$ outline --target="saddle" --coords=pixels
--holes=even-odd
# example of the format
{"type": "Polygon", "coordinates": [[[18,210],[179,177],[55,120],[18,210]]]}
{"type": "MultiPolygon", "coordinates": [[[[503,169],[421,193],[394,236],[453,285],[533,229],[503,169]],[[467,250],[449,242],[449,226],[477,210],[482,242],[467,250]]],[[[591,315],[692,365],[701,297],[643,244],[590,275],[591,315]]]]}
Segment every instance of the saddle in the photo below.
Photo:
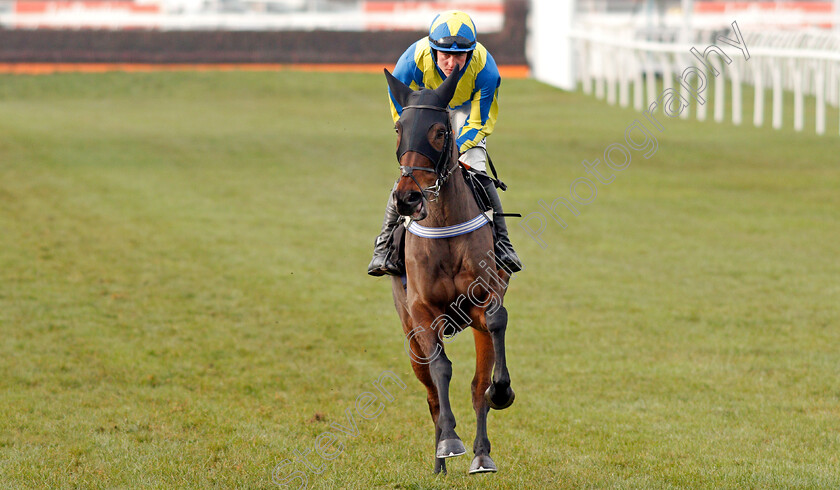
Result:
{"type": "Polygon", "coordinates": [[[480,175],[476,172],[461,166],[463,176],[467,185],[470,189],[473,196],[481,212],[485,213],[492,210],[492,206],[490,198],[479,179],[482,178],[493,180],[495,185],[496,182],[500,182],[486,175],[480,175]]]}

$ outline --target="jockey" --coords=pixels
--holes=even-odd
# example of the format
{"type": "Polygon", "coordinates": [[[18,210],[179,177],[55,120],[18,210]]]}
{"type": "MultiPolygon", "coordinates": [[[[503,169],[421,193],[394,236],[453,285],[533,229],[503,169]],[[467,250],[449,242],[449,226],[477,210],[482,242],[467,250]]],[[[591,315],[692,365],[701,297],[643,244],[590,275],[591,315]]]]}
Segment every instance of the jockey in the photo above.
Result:
{"type": "MultiPolygon", "coordinates": [[[[486,173],[487,160],[486,137],[493,131],[498,113],[498,90],[501,80],[494,59],[481,43],[476,42],[476,30],[473,21],[466,13],[454,10],[441,13],[433,20],[428,35],[412,44],[399,59],[392,75],[414,90],[423,88],[434,89],[441,85],[446,77],[466,66],[450,104],[450,119],[457,136],[456,143],[462,164],[475,172],[491,200],[496,239],[495,250],[497,262],[512,272],[519,272],[523,267],[509,240],[501,203],[493,180],[486,173]]],[[[392,258],[392,236],[400,218],[392,195],[388,201],[381,233],[376,239],[373,258],[368,268],[368,275],[379,276],[386,274],[399,276],[404,273],[392,258]]],[[[395,122],[400,118],[402,110],[389,90],[392,116],[395,122]]]]}

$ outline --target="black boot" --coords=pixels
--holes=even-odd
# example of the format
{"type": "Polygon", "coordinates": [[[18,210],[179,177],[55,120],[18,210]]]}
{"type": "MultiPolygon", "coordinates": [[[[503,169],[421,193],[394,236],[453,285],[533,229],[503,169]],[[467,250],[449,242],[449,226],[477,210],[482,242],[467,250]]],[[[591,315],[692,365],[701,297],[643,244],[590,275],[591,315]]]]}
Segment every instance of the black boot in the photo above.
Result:
{"type": "Polygon", "coordinates": [[[503,214],[502,205],[496,187],[492,179],[488,176],[478,173],[478,178],[490,199],[493,211],[493,218],[495,241],[494,253],[498,264],[506,269],[511,273],[522,271],[523,265],[514,250],[509,238],[506,223],[503,214]]]}
{"type": "Polygon", "coordinates": [[[390,275],[397,276],[401,276],[404,272],[396,259],[392,259],[393,251],[393,237],[394,231],[398,225],[400,216],[397,210],[392,191],[389,197],[383,222],[382,229],[379,235],[375,240],[375,244],[373,257],[368,267],[368,274],[374,276],[390,275]]]}

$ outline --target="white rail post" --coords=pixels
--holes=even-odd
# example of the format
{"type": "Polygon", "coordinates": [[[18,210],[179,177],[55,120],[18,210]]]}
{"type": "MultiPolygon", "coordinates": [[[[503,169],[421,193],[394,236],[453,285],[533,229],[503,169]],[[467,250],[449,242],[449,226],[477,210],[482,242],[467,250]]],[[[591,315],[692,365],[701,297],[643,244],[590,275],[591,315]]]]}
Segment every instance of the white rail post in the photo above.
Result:
{"type": "Polygon", "coordinates": [[[619,105],[626,108],[629,104],[629,90],[630,81],[629,70],[633,69],[631,63],[632,59],[629,52],[626,50],[622,50],[619,73],[618,72],[619,82],[619,105]]]}
{"type": "Polygon", "coordinates": [[[664,61],[663,66],[663,90],[668,89],[673,89],[675,85],[673,75],[672,64],[670,60],[670,54],[665,53],[661,56],[664,61]]]}
{"type": "Polygon", "coordinates": [[[595,93],[595,97],[602,100],[605,98],[605,71],[604,50],[603,46],[597,45],[593,51],[597,54],[596,58],[600,63],[599,69],[594,73],[595,93]]]}
{"type": "Polygon", "coordinates": [[[803,81],[803,77],[804,63],[796,60],[790,60],[789,65],[792,69],[794,96],[794,127],[795,131],[800,132],[803,130],[804,124],[804,104],[803,81]]]}
{"type": "Polygon", "coordinates": [[[589,95],[592,93],[591,70],[588,61],[590,56],[589,41],[581,39],[577,39],[576,42],[579,47],[579,55],[577,59],[578,75],[580,79],[581,87],[584,94],[589,95]]]}
{"type": "MultiPolygon", "coordinates": [[[[606,77],[607,97],[607,103],[610,105],[615,105],[617,98],[616,94],[617,84],[617,78],[619,70],[619,65],[620,61],[609,63],[607,63],[607,57],[604,55],[604,76],[606,77]]],[[[616,57],[620,59],[620,56],[616,57]]]]}
{"type": "Polygon", "coordinates": [[[652,103],[656,98],[656,92],[657,88],[655,75],[650,57],[646,53],[645,58],[646,58],[645,67],[646,89],[646,104],[652,103]]]}
{"type": "MultiPolygon", "coordinates": [[[[662,91],[673,87],[673,81],[672,77],[671,64],[669,60],[669,55],[666,53],[660,53],[658,57],[662,68],[662,76],[663,84],[662,91]]],[[[655,100],[655,97],[650,100],[655,100]]],[[[664,106],[663,108],[662,108],[664,113],[664,106]]]]}
{"type": "Polygon", "coordinates": [[[701,121],[705,121],[707,117],[707,105],[710,100],[709,92],[710,93],[708,80],[709,80],[710,73],[706,70],[705,65],[696,66],[696,63],[694,67],[701,71],[705,77],[706,81],[705,103],[700,105],[699,100],[696,105],[696,116],[697,120],[701,121]]]}
{"type": "Polygon", "coordinates": [[[633,92],[634,106],[635,110],[640,111],[644,110],[644,102],[643,98],[644,88],[644,63],[642,60],[642,55],[635,48],[632,52],[636,65],[634,68],[634,87],[633,92]]]}
{"type": "MultiPolygon", "coordinates": [[[[723,122],[725,109],[725,79],[727,68],[725,63],[722,59],[717,62],[720,68],[719,70],[719,75],[715,77],[714,92],[715,101],[714,104],[714,118],[716,122],[723,122]]],[[[714,64],[716,62],[710,62],[714,64]]]]}
{"type": "Polygon", "coordinates": [[[782,125],[783,95],[782,79],[781,70],[778,63],[772,63],[771,68],[773,88],[772,125],[774,129],[781,129],[782,125]]]}
{"type": "Polygon", "coordinates": [[[756,127],[760,127],[763,125],[764,107],[764,78],[761,63],[757,58],[750,63],[754,63],[752,67],[754,78],[754,111],[753,122],[756,127]]]}
{"type": "MultiPolygon", "coordinates": [[[[680,119],[688,119],[691,111],[691,105],[694,98],[692,94],[689,91],[683,84],[678,82],[680,95],[687,101],[687,104],[683,110],[680,114],[680,119]]],[[[678,67],[682,66],[686,66],[683,58],[685,58],[675,54],[675,62],[678,67]]],[[[680,79],[680,74],[675,73],[677,79],[680,79]]],[[[679,71],[679,68],[676,69],[679,71]]]]}
{"type": "Polygon", "coordinates": [[[742,121],[742,105],[741,66],[741,61],[737,60],[730,66],[731,74],[732,98],[732,121],[734,125],[741,125],[742,121]]]}
{"type": "Polygon", "coordinates": [[[826,63],[821,62],[817,64],[815,76],[815,100],[816,98],[815,117],[816,133],[822,136],[825,132],[825,126],[826,122],[825,117],[825,75],[826,63]]]}

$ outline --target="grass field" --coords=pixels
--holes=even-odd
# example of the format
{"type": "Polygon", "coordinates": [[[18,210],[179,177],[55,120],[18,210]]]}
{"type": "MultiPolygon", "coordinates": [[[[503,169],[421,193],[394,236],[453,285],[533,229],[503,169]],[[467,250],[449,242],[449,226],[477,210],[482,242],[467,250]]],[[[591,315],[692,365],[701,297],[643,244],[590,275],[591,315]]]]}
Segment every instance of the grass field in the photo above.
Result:
{"type": "MultiPolygon", "coordinates": [[[[631,163],[562,229],[549,219],[542,248],[514,223],[511,236],[528,268],[515,278],[508,293],[508,358],[517,399],[511,409],[490,414],[489,430],[499,474],[468,477],[470,455],[450,460],[448,477],[432,476],[433,432],[423,389],[411,373],[388,282],[364,274],[390,185],[398,173],[381,75],[281,72],[0,76],[0,488],[277,488],[270,478],[275,465],[314,448],[318,435],[345,421],[345,412],[383,371],[392,371],[407,384],[373,421],[356,417],[358,436],[338,436],[343,453],[327,463],[312,451],[307,461],[323,467],[320,474],[298,462],[310,488],[496,488],[839,487],[840,474],[840,165],[835,111],[830,113],[829,136],[661,118],[665,126],[652,159],[633,151],[631,163]]],[[[579,161],[598,159],[638,115],[580,94],[560,92],[532,81],[514,80],[503,83],[500,118],[490,149],[510,189],[503,197],[508,211],[540,212],[538,201],[568,196],[570,182],[587,175],[579,161]]],[[[472,337],[464,334],[447,346],[454,365],[452,396],[459,434],[471,448],[475,419],[468,396],[473,364],[472,337]]]]}

